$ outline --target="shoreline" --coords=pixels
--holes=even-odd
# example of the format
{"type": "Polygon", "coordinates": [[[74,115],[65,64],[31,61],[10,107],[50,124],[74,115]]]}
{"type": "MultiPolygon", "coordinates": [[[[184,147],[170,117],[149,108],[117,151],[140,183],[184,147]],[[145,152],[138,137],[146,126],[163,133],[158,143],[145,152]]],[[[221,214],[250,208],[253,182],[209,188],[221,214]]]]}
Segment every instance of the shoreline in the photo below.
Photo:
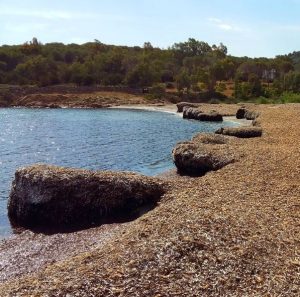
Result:
{"type": "MultiPolygon", "coordinates": [[[[98,248],[104,244],[108,238],[114,237],[120,230],[124,230],[126,226],[134,221],[126,223],[105,224],[93,228],[85,229],[69,233],[59,233],[51,235],[33,232],[22,228],[20,233],[13,233],[6,237],[0,239],[0,254],[2,261],[0,261],[0,283],[19,276],[41,270],[48,265],[63,260],[81,253],[88,252],[87,246],[93,246],[98,248]],[[16,263],[16,259],[21,259],[22,265],[17,269],[13,268],[16,263]],[[60,248],[51,253],[50,251],[53,246],[60,246],[60,248]],[[44,248],[40,248],[42,245],[44,248]]],[[[147,110],[146,111],[170,113],[182,118],[182,113],[178,113],[176,104],[162,104],[148,105],[142,104],[136,105],[130,104],[111,107],[107,109],[147,110]]],[[[178,179],[188,179],[188,177],[183,177],[177,174],[176,166],[172,168],[164,171],[154,177],[174,181],[178,179]]],[[[225,121],[229,120],[234,117],[225,117],[225,121]]]]}
{"type": "MultiPolygon", "coordinates": [[[[144,217],[150,217],[160,209],[158,208],[132,222],[122,224],[104,225],[94,228],[80,231],[68,234],[60,234],[50,235],[36,234],[29,231],[26,231],[18,235],[14,235],[0,242],[0,253],[2,260],[2,264],[0,276],[0,283],[8,281],[11,278],[18,278],[29,273],[35,273],[43,270],[49,265],[61,262],[83,253],[94,253],[101,248],[105,248],[106,245],[117,240],[118,237],[126,233],[132,228],[142,222],[144,217]],[[17,263],[21,260],[21,267],[17,263]],[[48,252],[54,249],[55,253],[48,252]],[[19,270],[13,266],[18,265],[19,270]]],[[[171,194],[168,194],[164,201],[171,199],[169,196],[176,195],[182,191],[181,187],[187,183],[192,188],[193,182],[199,179],[177,175],[174,169],[164,171],[158,177],[168,179],[172,184],[171,194]]],[[[139,109],[172,113],[178,115],[175,105],[150,106],[146,105],[125,105],[120,109],[139,109]]],[[[207,176],[218,175],[218,172],[211,172],[207,176]]],[[[230,116],[225,118],[234,122],[236,120],[230,116]]],[[[162,201],[162,207],[167,202],[162,201]]],[[[199,178],[204,181],[206,177],[199,178]]],[[[120,106],[116,106],[115,108],[120,108],[120,106]]]]}
{"type": "MultiPolygon", "coordinates": [[[[132,104],[128,105],[124,104],[126,105],[114,106],[109,107],[106,109],[118,109],[139,110],[152,111],[170,113],[178,116],[181,117],[183,116],[183,113],[178,113],[176,104],[166,104],[154,105],[148,104],[150,105],[142,104],[138,104],[140,105],[132,104]]],[[[237,123],[242,126],[249,126],[253,123],[252,122],[251,120],[241,119],[237,119],[236,116],[230,115],[226,115],[222,117],[224,118],[223,122],[230,122],[237,123]]],[[[204,106],[207,103],[203,103],[204,106]]],[[[216,107],[216,105],[213,106],[216,107]]]]}
{"type": "Polygon", "coordinates": [[[155,111],[169,113],[179,115],[181,114],[177,113],[177,108],[176,104],[125,104],[123,105],[119,105],[108,107],[108,109],[127,109],[138,110],[155,111]]]}
{"type": "MultiPolygon", "coordinates": [[[[127,104],[108,107],[102,108],[88,108],[69,107],[71,106],[63,107],[58,108],[61,109],[93,109],[100,110],[104,109],[135,110],[142,110],[154,112],[159,112],[171,114],[175,115],[182,118],[183,114],[178,112],[177,113],[177,108],[176,104],[166,103],[168,104],[127,104]]],[[[169,178],[180,177],[176,173],[176,169],[175,165],[171,168],[169,168],[154,176],[157,177],[166,178],[171,177],[169,178]]],[[[236,123],[240,125],[245,126],[251,125],[251,121],[246,120],[242,119],[236,119],[235,116],[224,116],[224,122],[231,122],[236,123]]],[[[8,235],[9,236],[0,237],[0,245],[2,241],[3,241],[19,235],[28,230],[20,228],[21,231],[13,232],[8,235]]],[[[37,108],[20,106],[16,106],[8,108],[16,108],[35,109],[37,108]]],[[[50,109],[52,108],[46,107],[41,107],[37,109],[50,109]]],[[[215,104],[212,106],[217,107],[217,105],[215,104]]],[[[204,106],[208,104],[203,103],[204,106]]]]}
{"type": "MultiPolygon", "coordinates": [[[[168,113],[173,114],[177,116],[182,117],[182,113],[178,113],[177,110],[176,104],[158,104],[160,105],[152,104],[125,104],[123,105],[117,105],[98,108],[92,107],[82,107],[62,106],[58,107],[60,108],[42,107],[36,107],[20,106],[4,107],[0,107],[1,108],[5,109],[9,108],[16,109],[50,109],[48,110],[55,109],[77,109],[82,110],[80,109],[87,110],[85,109],[98,110],[106,109],[135,110],[143,110],[148,111],[168,113]]],[[[228,121],[241,124],[246,126],[251,125],[252,120],[241,119],[237,119],[235,116],[231,115],[224,115],[223,117],[225,121],[223,122],[228,121]]],[[[207,103],[203,103],[204,106],[207,103]]]]}

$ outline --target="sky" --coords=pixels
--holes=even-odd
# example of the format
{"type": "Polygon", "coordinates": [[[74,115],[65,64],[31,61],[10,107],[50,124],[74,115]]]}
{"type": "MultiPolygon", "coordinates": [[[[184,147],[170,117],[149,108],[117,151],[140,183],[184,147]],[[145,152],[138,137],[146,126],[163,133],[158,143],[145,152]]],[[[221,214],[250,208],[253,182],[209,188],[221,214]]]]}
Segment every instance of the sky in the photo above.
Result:
{"type": "Polygon", "coordinates": [[[142,46],[144,42],[151,42],[153,46],[166,48],[177,42],[185,41],[190,37],[213,44],[217,44],[221,42],[227,46],[229,54],[237,56],[262,57],[271,57],[300,50],[300,0],[138,0],[7,0],[0,0],[0,44],[21,44],[35,37],[43,43],[55,42],[72,43],[83,43],[97,39],[105,44],[126,45],[131,46],[135,45],[142,46]]]}

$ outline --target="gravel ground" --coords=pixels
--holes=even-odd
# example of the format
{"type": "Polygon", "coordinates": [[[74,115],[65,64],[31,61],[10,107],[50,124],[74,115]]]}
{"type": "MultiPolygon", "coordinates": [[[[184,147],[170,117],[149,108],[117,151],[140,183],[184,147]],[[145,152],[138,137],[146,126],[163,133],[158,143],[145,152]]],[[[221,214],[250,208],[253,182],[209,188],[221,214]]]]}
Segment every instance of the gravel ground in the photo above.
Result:
{"type": "MultiPolygon", "coordinates": [[[[157,208],[138,219],[122,227],[122,232],[112,232],[99,246],[92,244],[90,249],[65,256],[62,261],[47,265],[32,273],[20,275],[10,275],[0,286],[1,296],[300,296],[300,200],[300,104],[252,106],[261,113],[259,121],[263,129],[262,138],[242,139],[233,138],[230,144],[235,152],[236,162],[221,169],[198,178],[180,177],[170,174],[171,187],[157,208]]],[[[62,252],[68,247],[68,240],[60,240],[62,252]]],[[[1,253],[5,252],[5,242],[1,247],[1,253]]],[[[23,243],[15,240],[16,248],[23,243]]],[[[18,253],[16,257],[14,264],[18,262],[18,253]]]]}
{"type": "Polygon", "coordinates": [[[99,227],[93,228],[72,233],[65,233],[49,235],[40,234],[36,234],[30,231],[26,231],[21,234],[13,236],[0,242],[0,283],[16,277],[29,273],[37,272],[46,266],[53,263],[64,260],[77,254],[87,252],[100,247],[123,229],[127,223],[119,224],[103,225],[99,227]]]}

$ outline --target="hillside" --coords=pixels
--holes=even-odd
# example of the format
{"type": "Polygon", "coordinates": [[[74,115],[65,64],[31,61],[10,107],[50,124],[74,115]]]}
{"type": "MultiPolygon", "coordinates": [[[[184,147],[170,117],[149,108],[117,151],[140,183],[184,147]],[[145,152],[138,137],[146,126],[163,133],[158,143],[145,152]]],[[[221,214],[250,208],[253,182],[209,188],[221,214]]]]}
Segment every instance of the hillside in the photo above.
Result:
{"type": "MultiPolygon", "coordinates": [[[[270,101],[286,102],[284,95],[288,92],[300,94],[298,55],[296,51],[292,54],[273,58],[259,58],[235,57],[227,54],[227,48],[224,44],[210,45],[206,42],[190,38],[184,42],[175,43],[167,49],[156,48],[146,41],[143,47],[116,46],[104,44],[97,40],[80,45],[76,44],[51,43],[43,44],[34,37],[32,41],[19,45],[8,46],[4,45],[0,46],[0,85],[17,85],[42,87],[60,85],[116,87],[141,89],[150,88],[154,89],[152,97],[162,97],[167,93],[174,91],[180,95],[184,93],[205,95],[207,100],[218,98],[217,94],[238,100],[247,100],[262,97],[270,101]]],[[[8,102],[5,95],[0,94],[0,101],[3,106],[8,102]]]]}

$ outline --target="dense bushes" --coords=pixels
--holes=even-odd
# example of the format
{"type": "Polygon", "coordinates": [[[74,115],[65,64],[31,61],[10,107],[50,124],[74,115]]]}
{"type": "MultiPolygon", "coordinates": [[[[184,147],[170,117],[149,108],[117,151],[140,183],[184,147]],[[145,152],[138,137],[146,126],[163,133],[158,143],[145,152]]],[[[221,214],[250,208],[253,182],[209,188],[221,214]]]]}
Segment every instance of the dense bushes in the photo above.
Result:
{"type": "Polygon", "coordinates": [[[294,53],[288,56],[278,56],[274,59],[261,58],[257,59],[252,59],[245,57],[240,58],[227,55],[227,48],[223,44],[211,46],[207,43],[190,38],[185,42],[177,43],[167,49],[154,48],[149,42],[144,43],[144,47],[133,47],[106,45],[97,40],[80,45],[74,44],[51,43],[43,45],[34,37],[31,42],[27,42],[22,45],[9,46],[5,45],[0,47],[0,84],[22,84],[44,86],[56,84],[72,83],[77,85],[128,86],[136,88],[153,87],[149,96],[162,98],[167,90],[183,100],[194,101],[206,101],[212,98],[224,101],[228,97],[235,97],[229,101],[250,100],[257,98],[264,103],[277,99],[284,102],[297,101],[297,96],[286,95],[292,93],[300,93],[300,73],[293,70],[300,69],[298,55],[294,53]]]}

